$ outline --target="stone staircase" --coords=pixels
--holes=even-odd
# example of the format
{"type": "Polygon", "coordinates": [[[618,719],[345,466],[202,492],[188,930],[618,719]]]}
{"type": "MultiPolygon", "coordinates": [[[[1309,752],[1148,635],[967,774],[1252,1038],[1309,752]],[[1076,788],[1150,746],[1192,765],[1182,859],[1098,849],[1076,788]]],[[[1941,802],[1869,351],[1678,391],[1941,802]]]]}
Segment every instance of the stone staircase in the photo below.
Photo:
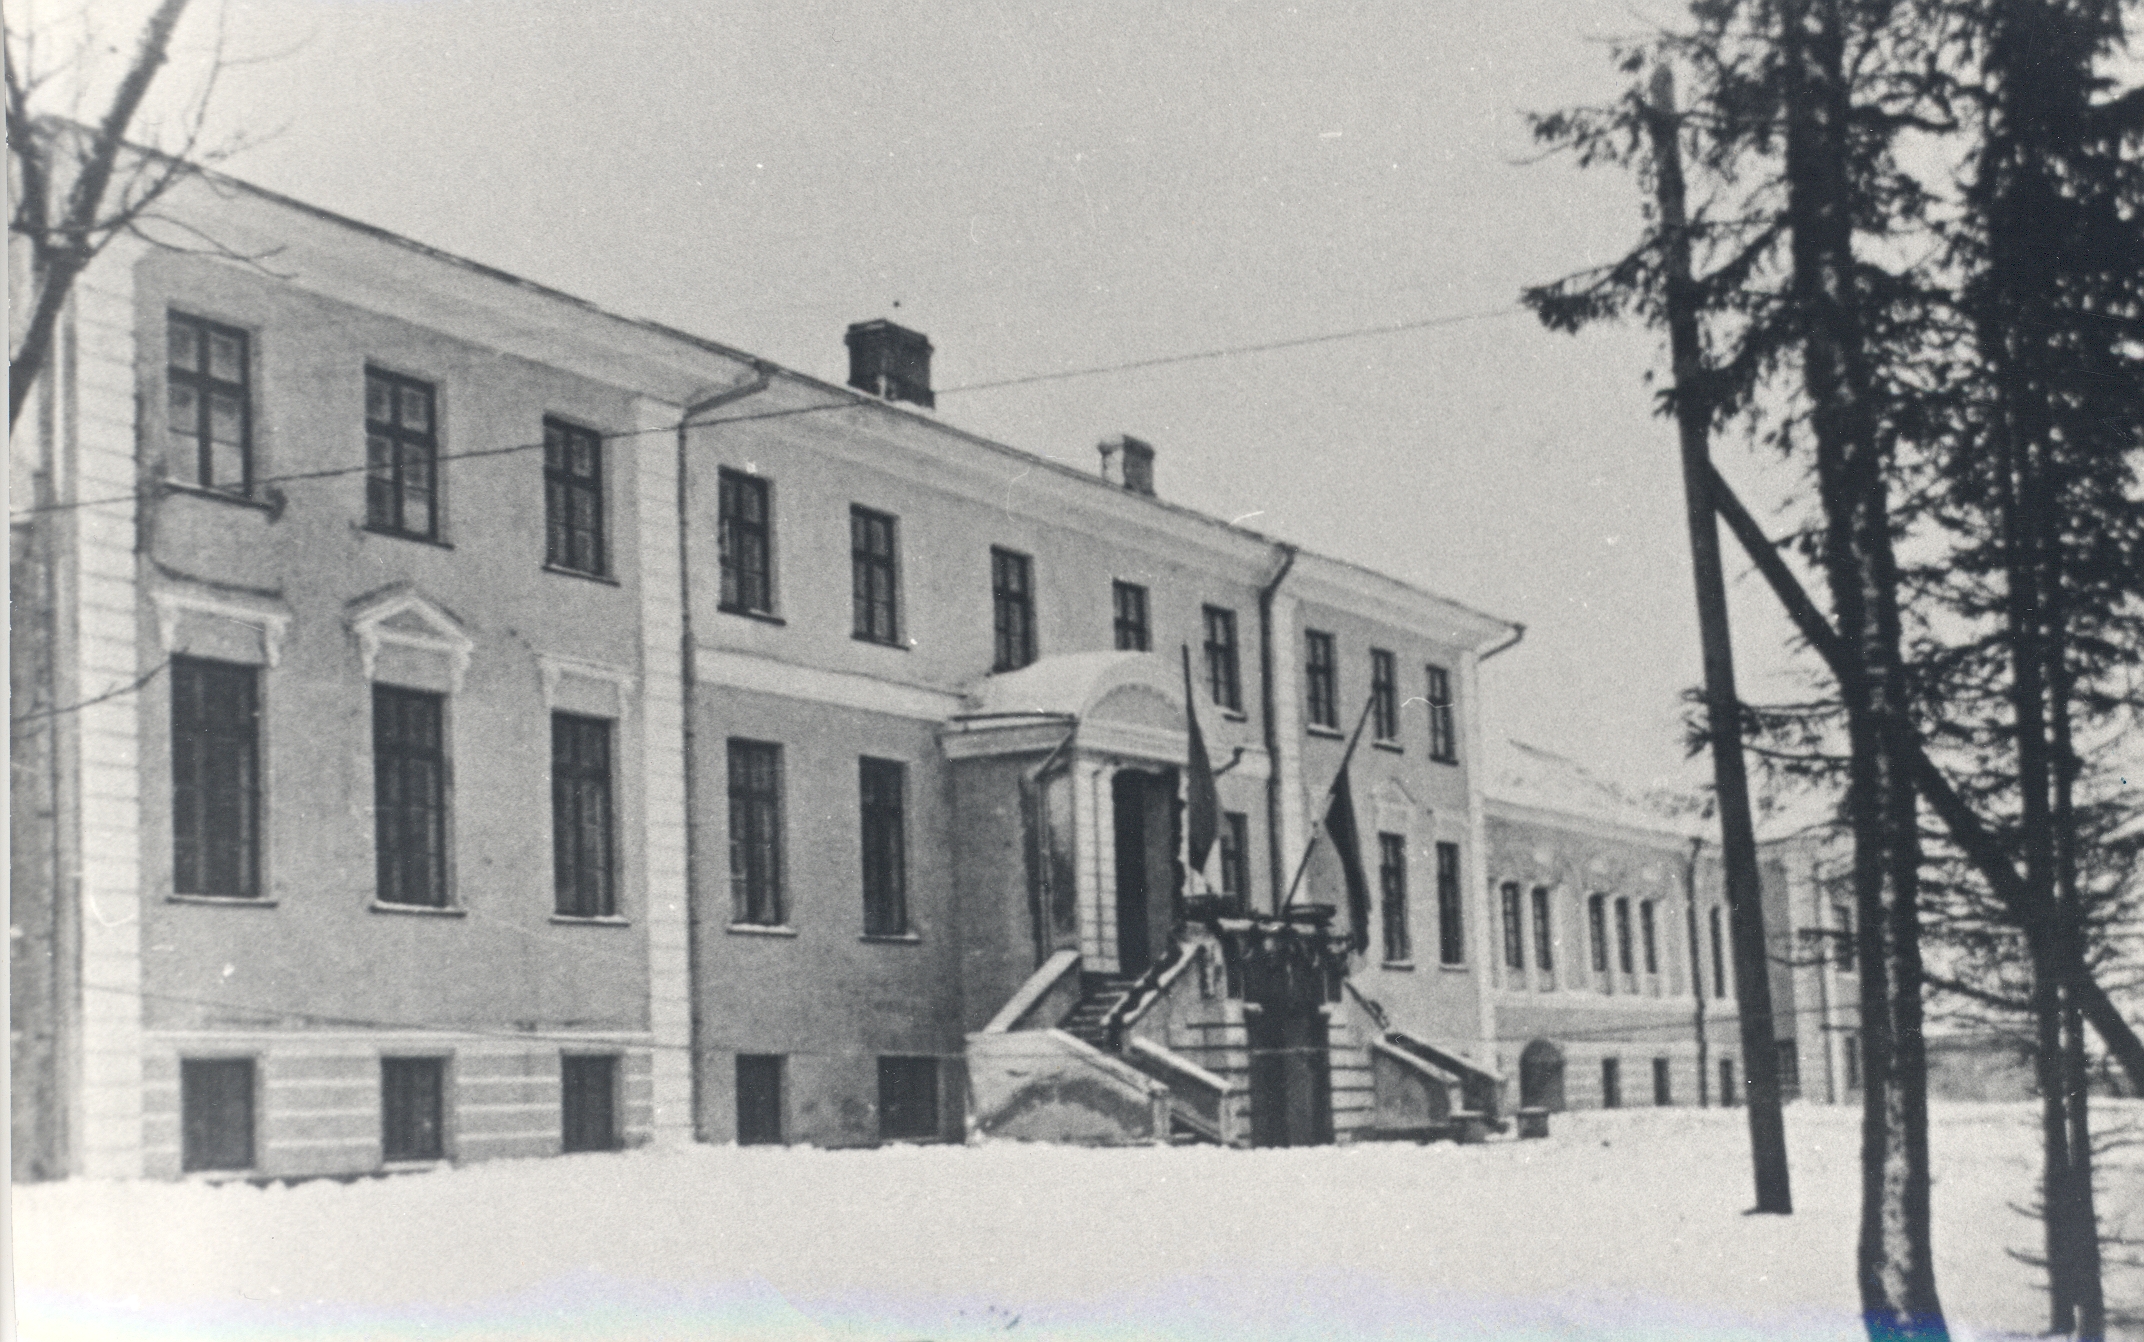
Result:
{"type": "Polygon", "coordinates": [[[1091,1046],[1106,1052],[1114,1052],[1107,1030],[1108,1019],[1136,984],[1137,980],[1116,975],[1082,973],[1082,994],[1078,1002],[1057,1026],[1091,1046]]]}

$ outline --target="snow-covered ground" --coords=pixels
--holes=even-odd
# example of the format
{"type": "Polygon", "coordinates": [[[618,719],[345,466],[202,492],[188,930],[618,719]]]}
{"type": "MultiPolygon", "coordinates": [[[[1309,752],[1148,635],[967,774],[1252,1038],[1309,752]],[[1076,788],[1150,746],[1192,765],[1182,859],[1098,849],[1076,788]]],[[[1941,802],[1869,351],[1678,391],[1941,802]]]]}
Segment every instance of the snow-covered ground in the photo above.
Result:
{"type": "MultiPolygon", "coordinates": [[[[487,1164],[391,1179],[278,1186],[78,1182],[18,1189],[13,1196],[19,1323],[30,1342],[225,1339],[568,1339],[1033,1337],[1249,1342],[1318,1338],[1854,1339],[1857,1110],[1798,1105],[1788,1111],[1797,1211],[1791,1218],[1745,1216],[1750,1184],[1742,1112],[1638,1109],[1559,1116],[1549,1141],[1243,1152],[1195,1148],[1109,1151],[1012,1145],[859,1151],[711,1148],[487,1164]]],[[[2029,1105],[1947,1106],[1935,1114],[1938,1287],[1961,1336],[2035,1332],[2044,1322],[2036,1273],[2006,1252],[2034,1248],[2037,1227],[2012,1208],[2033,1198],[2035,1123],[2029,1105]]],[[[2108,1219],[2144,1236],[2144,1152],[2120,1150],[2103,1171],[2108,1219]]],[[[2116,1274],[2108,1282],[2115,1301],[2144,1309],[2144,1280],[2116,1274]]],[[[2099,1106],[2102,1125],[2144,1125],[2144,1103],[2099,1106]]]]}

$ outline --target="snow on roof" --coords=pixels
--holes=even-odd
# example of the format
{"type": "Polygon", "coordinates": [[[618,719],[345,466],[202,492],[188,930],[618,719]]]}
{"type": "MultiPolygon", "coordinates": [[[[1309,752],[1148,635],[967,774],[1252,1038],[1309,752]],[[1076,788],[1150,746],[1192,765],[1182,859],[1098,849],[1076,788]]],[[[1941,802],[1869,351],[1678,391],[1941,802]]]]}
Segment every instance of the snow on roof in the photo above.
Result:
{"type": "Polygon", "coordinates": [[[1634,792],[1598,775],[1578,761],[1514,739],[1492,740],[1481,776],[1483,793],[1489,801],[1571,814],[1624,827],[1683,837],[1710,834],[1694,800],[1634,792]]]}

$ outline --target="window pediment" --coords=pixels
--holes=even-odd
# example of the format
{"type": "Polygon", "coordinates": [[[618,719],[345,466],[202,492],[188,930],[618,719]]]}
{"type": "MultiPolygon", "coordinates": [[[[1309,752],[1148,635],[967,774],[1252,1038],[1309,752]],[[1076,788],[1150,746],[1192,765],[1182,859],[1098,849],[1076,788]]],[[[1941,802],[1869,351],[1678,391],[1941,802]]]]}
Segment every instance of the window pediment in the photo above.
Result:
{"type": "Polygon", "coordinates": [[[443,679],[446,692],[459,693],[475,646],[459,620],[447,610],[405,585],[360,601],[352,609],[349,626],[358,643],[364,674],[367,680],[420,681],[443,679]]]}

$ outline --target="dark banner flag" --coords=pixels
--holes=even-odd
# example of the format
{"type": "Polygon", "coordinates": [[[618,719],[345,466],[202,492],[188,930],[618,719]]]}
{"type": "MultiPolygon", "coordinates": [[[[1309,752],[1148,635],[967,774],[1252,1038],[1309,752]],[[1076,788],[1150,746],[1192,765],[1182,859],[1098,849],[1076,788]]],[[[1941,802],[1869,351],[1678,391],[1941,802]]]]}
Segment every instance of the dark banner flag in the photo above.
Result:
{"type": "Polygon", "coordinates": [[[1370,890],[1360,856],[1360,847],[1348,770],[1344,762],[1333,788],[1324,823],[1324,829],[1341,862],[1346,888],[1351,944],[1357,952],[1364,952],[1370,944],[1369,925],[1372,907],[1370,890]]]}
{"type": "Polygon", "coordinates": [[[1203,873],[1217,836],[1219,823],[1219,801],[1213,771],[1203,738],[1195,708],[1195,698],[1187,646],[1181,647],[1185,688],[1185,703],[1188,733],[1186,801],[1186,822],[1190,871],[1203,873]]]}

